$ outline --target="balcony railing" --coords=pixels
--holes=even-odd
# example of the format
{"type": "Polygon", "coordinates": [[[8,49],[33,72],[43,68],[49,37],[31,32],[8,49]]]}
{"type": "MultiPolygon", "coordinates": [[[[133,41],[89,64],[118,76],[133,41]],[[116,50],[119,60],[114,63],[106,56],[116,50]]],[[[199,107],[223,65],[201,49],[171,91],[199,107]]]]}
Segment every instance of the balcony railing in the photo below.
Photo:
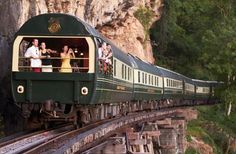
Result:
{"type": "MultiPolygon", "coordinates": [[[[88,72],[89,68],[89,58],[70,58],[70,66],[68,65],[70,67],[61,67],[62,65],[62,60],[66,60],[66,58],[56,57],[51,57],[49,58],[35,58],[33,59],[50,60],[50,65],[43,65],[38,68],[41,68],[42,70],[42,72],[44,72],[43,69],[45,68],[50,69],[51,67],[52,71],[50,72],[64,72],[60,70],[64,70],[66,72],[67,72],[66,70],[72,70],[72,72],[88,72]]],[[[30,59],[32,58],[20,57],[19,58],[19,63],[18,68],[20,72],[32,72],[33,70],[33,69],[30,64],[30,59]]]]}

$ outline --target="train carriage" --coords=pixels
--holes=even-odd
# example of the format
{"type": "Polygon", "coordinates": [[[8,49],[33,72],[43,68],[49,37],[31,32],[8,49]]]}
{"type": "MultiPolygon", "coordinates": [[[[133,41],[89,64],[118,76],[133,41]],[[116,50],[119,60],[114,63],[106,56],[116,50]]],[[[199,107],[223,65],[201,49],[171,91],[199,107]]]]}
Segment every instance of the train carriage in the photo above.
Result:
{"type": "Polygon", "coordinates": [[[183,80],[182,76],[178,73],[172,71],[158,66],[156,66],[161,72],[162,73],[163,81],[163,87],[164,91],[163,96],[164,99],[174,99],[174,98],[178,99],[182,99],[183,97],[183,80]]]}
{"type": "Polygon", "coordinates": [[[103,41],[111,45],[113,57],[112,58],[112,66],[106,66],[107,68],[102,67],[102,68],[97,69],[97,80],[96,93],[97,99],[96,99],[99,104],[104,103],[111,103],[124,102],[133,100],[133,68],[130,60],[128,54],[126,54],[119,49],[115,46],[109,41],[104,39],[103,41]]]}
{"type": "Polygon", "coordinates": [[[183,94],[184,94],[183,98],[186,100],[193,100],[191,99],[195,97],[195,86],[193,81],[191,81],[193,80],[185,76],[182,76],[183,80],[183,94]]]}
{"type": "Polygon", "coordinates": [[[208,102],[210,98],[211,92],[210,93],[211,87],[209,86],[211,86],[209,82],[207,81],[200,80],[196,79],[192,79],[193,83],[194,81],[195,87],[195,99],[194,97],[195,102],[202,103],[206,103],[208,102]]]}
{"type": "Polygon", "coordinates": [[[98,104],[125,102],[133,100],[133,68],[128,55],[124,53],[114,45],[102,36],[93,28],[76,17],[64,14],[45,14],[34,17],[24,24],[17,33],[13,45],[12,72],[12,90],[15,101],[22,108],[24,112],[31,113],[32,109],[35,108],[51,113],[55,111],[58,117],[75,117],[77,110],[83,110],[85,105],[90,106],[98,104]],[[50,59],[52,63],[52,72],[33,72],[30,62],[32,57],[26,58],[24,55],[34,39],[36,39],[40,42],[45,42],[48,48],[57,51],[51,55],[50,59]],[[104,70],[104,66],[100,67],[100,62],[98,52],[100,45],[103,41],[110,44],[112,48],[112,62],[109,67],[109,70],[104,70]],[[70,63],[72,67],[72,72],[61,72],[62,59],[60,55],[63,45],[66,45],[74,50],[75,58],[70,58],[70,63]]]}
{"type": "Polygon", "coordinates": [[[16,102],[29,103],[38,103],[43,102],[46,100],[52,100],[64,104],[87,104],[91,103],[94,90],[95,72],[96,63],[95,65],[96,45],[93,37],[84,23],[78,19],[72,16],[59,14],[50,14],[48,15],[39,15],[26,22],[17,33],[13,46],[12,75],[12,86],[14,97],[16,102]],[[29,65],[29,58],[25,58],[24,54],[28,45],[33,39],[37,39],[41,42],[46,42],[47,47],[57,51],[55,55],[50,58],[53,64],[53,72],[42,72],[38,73],[32,72],[31,68],[29,65]],[[59,55],[64,45],[67,45],[71,48],[80,50],[78,54],[73,60],[76,67],[73,68],[73,73],[66,73],[60,72],[60,68],[61,60],[59,55]],[[76,73],[75,69],[80,69],[76,73]]]}
{"type": "Polygon", "coordinates": [[[163,96],[163,86],[162,75],[160,71],[153,65],[149,63],[143,61],[136,57],[132,56],[132,59],[134,67],[134,100],[161,100],[163,96]]]}

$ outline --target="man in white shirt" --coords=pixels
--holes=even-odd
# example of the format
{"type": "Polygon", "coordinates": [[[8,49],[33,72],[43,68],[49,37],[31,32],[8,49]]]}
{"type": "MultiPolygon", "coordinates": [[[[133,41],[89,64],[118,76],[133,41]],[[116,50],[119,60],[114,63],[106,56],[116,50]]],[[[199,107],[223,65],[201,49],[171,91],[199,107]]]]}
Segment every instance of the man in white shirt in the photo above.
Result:
{"type": "Polygon", "coordinates": [[[104,52],[106,49],[106,42],[103,42],[101,47],[98,49],[98,53],[99,67],[100,72],[105,71],[106,67],[104,66],[105,62],[104,52]]]}
{"type": "Polygon", "coordinates": [[[40,54],[41,56],[38,46],[38,39],[34,39],[32,43],[33,45],[27,49],[26,54],[25,52],[25,57],[28,58],[30,58],[30,65],[32,68],[34,73],[35,72],[41,72],[41,67],[42,61],[41,63],[40,54]]]}
{"type": "Polygon", "coordinates": [[[107,47],[106,42],[103,42],[102,45],[98,50],[98,55],[99,59],[105,60],[104,59],[104,50],[106,50],[106,45],[107,47]]]}

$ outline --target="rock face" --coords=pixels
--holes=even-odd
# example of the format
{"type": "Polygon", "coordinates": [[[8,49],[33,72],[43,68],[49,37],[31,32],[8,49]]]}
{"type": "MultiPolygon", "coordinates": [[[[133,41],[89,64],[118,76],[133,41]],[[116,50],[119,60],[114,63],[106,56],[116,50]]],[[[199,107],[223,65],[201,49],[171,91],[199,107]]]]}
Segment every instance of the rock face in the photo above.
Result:
{"type": "Polygon", "coordinates": [[[213,148],[209,145],[200,140],[195,139],[197,138],[192,137],[192,141],[190,142],[188,142],[188,147],[190,147],[197,150],[200,154],[212,154],[214,153],[213,148]]]}

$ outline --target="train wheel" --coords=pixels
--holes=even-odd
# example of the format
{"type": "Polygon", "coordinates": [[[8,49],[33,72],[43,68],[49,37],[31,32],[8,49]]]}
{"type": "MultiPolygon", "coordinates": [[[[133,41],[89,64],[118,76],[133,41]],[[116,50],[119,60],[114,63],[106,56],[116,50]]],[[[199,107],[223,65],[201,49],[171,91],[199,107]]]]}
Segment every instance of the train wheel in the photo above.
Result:
{"type": "Polygon", "coordinates": [[[49,127],[49,122],[44,122],[44,129],[48,129],[49,127]]]}

